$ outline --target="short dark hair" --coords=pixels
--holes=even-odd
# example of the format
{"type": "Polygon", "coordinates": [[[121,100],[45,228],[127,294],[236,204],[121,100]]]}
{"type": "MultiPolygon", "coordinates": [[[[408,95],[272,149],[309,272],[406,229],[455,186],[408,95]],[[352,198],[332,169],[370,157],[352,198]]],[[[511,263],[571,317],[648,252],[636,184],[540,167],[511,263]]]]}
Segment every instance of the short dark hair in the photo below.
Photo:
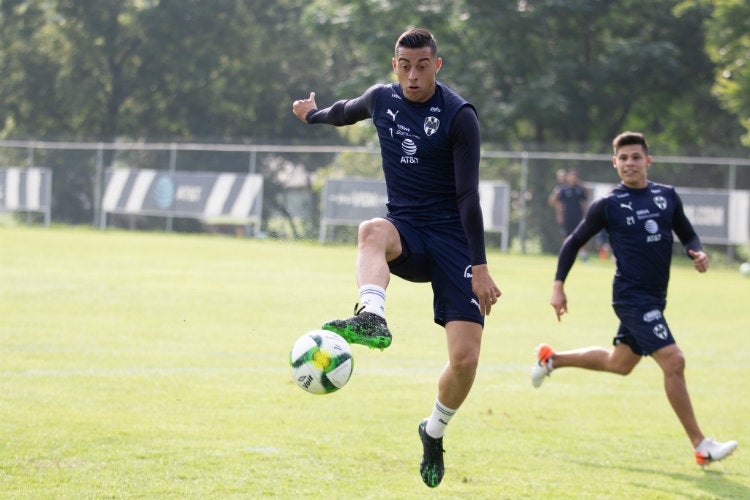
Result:
{"type": "Polygon", "coordinates": [[[427,30],[414,28],[416,29],[410,29],[401,34],[398,39],[395,46],[396,53],[400,47],[416,49],[417,48],[429,47],[434,58],[437,54],[437,42],[434,36],[427,30]]]}
{"type": "Polygon", "coordinates": [[[616,154],[619,148],[626,145],[641,145],[648,156],[649,147],[644,135],[641,132],[625,131],[616,136],[613,140],[612,144],[614,153],[616,154]]]}

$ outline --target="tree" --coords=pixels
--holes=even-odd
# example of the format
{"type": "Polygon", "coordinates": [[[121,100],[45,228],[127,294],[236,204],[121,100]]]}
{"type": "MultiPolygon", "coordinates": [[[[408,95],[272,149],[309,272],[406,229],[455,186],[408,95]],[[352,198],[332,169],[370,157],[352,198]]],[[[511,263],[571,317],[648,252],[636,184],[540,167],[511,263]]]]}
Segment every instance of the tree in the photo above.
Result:
{"type": "MultiPolygon", "coordinates": [[[[714,0],[695,2],[699,5],[709,4],[712,15],[706,22],[707,43],[706,50],[716,64],[716,77],[714,89],[724,107],[739,118],[746,132],[742,140],[746,146],[750,146],[750,3],[744,0],[714,0]]],[[[691,6],[694,2],[687,2],[691,6]]]]}
{"type": "Polygon", "coordinates": [[[0,137],[11,135],[44,138],[56,133],[63,133],[71,128],[63,124],[66,104],[64,97],[55,84],[64,66],[60,59],[60,53],[65,50],[65,44],[53,21],[53,17],[42,1],[2,1],[0,9],[0,72],[3,76],[0,82],[0,137]]]}

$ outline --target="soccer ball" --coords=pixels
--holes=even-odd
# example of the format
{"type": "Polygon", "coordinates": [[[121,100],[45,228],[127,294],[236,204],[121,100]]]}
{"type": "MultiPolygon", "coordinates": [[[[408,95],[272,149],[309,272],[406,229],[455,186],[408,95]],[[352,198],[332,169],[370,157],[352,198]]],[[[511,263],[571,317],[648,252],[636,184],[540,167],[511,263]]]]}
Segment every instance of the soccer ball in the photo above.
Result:
{"type": "Polygon", "coordinates": [[[750,264],[749,262],[745,262],[740,265],[739,270],[741,275],[745,277],[750,277],[750,264]]]}
{"type": "Polygon", "coordinates": [[[326,394],[337,391],[347,383],[353,371],[353,359],[349,345],[344,338],[333,332],[322,330],[314,330],[303,335],[293,344],[289,357],[293,380],[303,389],[314,394],[326,394]]]}

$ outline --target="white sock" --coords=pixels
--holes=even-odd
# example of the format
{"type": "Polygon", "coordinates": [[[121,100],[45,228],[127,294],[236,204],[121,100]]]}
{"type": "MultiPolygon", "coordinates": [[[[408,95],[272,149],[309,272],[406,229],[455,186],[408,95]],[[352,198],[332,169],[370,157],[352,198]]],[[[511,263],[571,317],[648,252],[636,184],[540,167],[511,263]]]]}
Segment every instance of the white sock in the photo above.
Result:
{"type": "Polygon", "coordinates": [[[448,408],[436,400],[432,413],[427,422],[425,430],[428,435],[436,439],[443,437],[447,426],[450,420],[457,410],[448,408]]]}
{"type": "Polygon", "coordinates": [[[386,290],[381,287],[376,285],[362,285],[359,290],[361,307],[363,307],[365,312],[373,313],[385,318],[384,307],[386,290]]]}

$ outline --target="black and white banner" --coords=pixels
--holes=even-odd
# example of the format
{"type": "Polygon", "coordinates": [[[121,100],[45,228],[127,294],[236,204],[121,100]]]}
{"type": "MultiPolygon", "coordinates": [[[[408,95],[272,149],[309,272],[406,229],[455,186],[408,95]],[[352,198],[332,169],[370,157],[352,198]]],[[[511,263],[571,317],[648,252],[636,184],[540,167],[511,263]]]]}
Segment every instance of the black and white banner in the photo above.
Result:
{"type": "Polygon", "coordinates": [[[682,200],[685,213],[703,242],[723,244],[739,244],[750,243],[750,191],[704,190],[681,188],[676,188],[682,200]]]}
{"type": "Polygon", "coordinates": [[[13,212],[17,211],[34,212],[41,212],[45,214],[45,224],[49,224],[51,204],[51,194],[52,172],[49,168],[32,167],[26,168],[11,167],[7,168],[0,168],[0,212],[13,212]]]}
{"type": "MultiPolygon", "coordinates": [[[[324,187],[322,202],[322,212],[320,230],[320,241],[325,242],[327,225],[356,225],[365,220],[385,215],[387,198],[385,181],[381,180],[357,178],[341,178],[339,179],[328,179],[324,187]]],[[[504,182],[480,181],[479,186],[480,201],[483,214],[485,230],[489,232],[500,232],[502,236],[502,251],[507,250],[510,201],[510,186],[504,182]]]]}
{"type": "Polygon", "coordinates": [[[321,224],[334,225],[355,225],[365,220],[385,215],[387,198],[386,187],[384,180],[357,178],[327,179],[323,192],[323,204],[321,224]]]}
{"type": "Polygon", "coordinates": [[[108,169],[105,173],[105,189],[102,199],[102,227],[106,225],[106,213],[149,215],[167,217],[182,217],[199,219],[212,223],[260,224],[262,201],[263,179],[261,175],[226,173],[192,172],[171,172],[145,169],[108,169]]]}

